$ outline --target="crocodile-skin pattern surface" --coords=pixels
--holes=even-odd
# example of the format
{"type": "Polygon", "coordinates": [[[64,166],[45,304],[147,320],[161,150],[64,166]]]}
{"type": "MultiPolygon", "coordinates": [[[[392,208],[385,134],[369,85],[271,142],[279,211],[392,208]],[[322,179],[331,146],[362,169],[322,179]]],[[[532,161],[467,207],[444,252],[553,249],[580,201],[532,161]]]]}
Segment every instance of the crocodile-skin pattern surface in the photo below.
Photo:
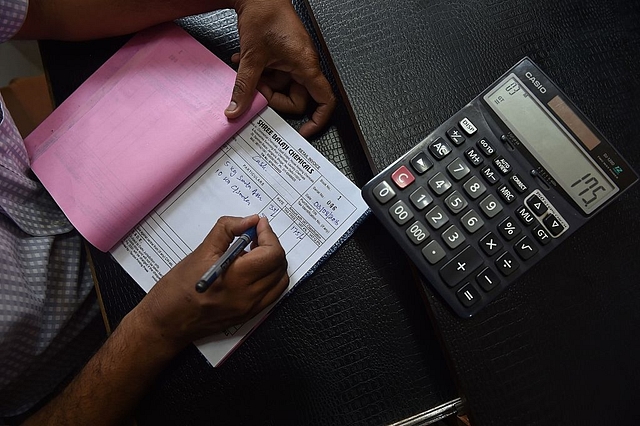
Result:
{"type": "MultiPolygon", "coordinates": [[[[338,76],[338,84],[353,117],[374,169],[382,170],[483,90],[523,56],[529,56],[562,88],[636,169],[640,168],[640,2],[632,0],[593,1],[450,0],[411,0],[400,2],[381,0],[307,0],[338,76]]],[[[638,425],[637,407],[640,401],[640,346],[635,342],[640,332],[640,220],[640,185],[635,186],[613,203],[470,321],[459,319],[425,286],[436,329],[440,332],[461,393],[466,398],[472,425],[638,425]]]]}
{"type": "MultiPolygon", "coordinates": [[[[211,368],[193,346],[178,357],[161,376],[136,413],[138,424],[187,425],[385,425],[411,416],[453,399],[457,396],[437,338],[430,324],[418,286],[413,283],[411,269],[391,239],[380,232],[378,222],[368,217],[348,241],[307,280],[299,284],[221,367],[211,368]]],[[[83,43],[41,42],[41,49],[55,99],[59,103],[127,40],[123,38],[83,43]]],[[[372,175],[344,106],[339,105],[330,128],[311,143],[360,186],[372,175]]],[[[139,301],[145,294],[109,255],[91,250],[109,322],[115,326],[139,301]]],[[[237,44],[234,14],[226,10],[181,20],[180,24],[227,63],[237,44]]],[[[305,23],[311,25],[301,2],[294,2],[305,23]]],[[[295,127],[300,121],[294,117],[288,121],[295,127]]]]}

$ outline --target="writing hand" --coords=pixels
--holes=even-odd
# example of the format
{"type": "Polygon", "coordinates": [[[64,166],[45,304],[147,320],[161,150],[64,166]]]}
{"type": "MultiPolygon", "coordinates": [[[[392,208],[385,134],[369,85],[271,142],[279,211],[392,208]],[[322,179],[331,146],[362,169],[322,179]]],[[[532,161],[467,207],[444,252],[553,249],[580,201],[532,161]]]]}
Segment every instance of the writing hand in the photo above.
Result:
{"type": "Polygon", "coordinates": [[[240,40],[240,52],[232,57],[232,61],[239,64],[237,76],[230,104],[225,113],[230,118],[236,118],[249,108],[253,94],[256,88],[262,93],[273,108],[283,113],[300,114],[304,113],[311,97],[317,106],[309,119],[300,129],[301,136],[307,137],[319,131],[328,123],[336,103],[331,87],[321,71],[317,54],[310,37],[302,24],[289,0],[237,0],[236,7],[240,40]]]}
{"type": "Polygon", "coordinates": [[[246,321],[276,300],[288,285],[287,264],[284,251],[266,219],[256,215],[245,218],[221,217],[200,246],[164,276],[152,289],[137,308],[149,328],[158,332],[172,345],[180,347],[198,339],[246,321]],[[234,237],[257,224],[257,243],[250,252],[239,256],[205,293],[197,293],[193,287],[203,274],[226,250],[234,237]]]}

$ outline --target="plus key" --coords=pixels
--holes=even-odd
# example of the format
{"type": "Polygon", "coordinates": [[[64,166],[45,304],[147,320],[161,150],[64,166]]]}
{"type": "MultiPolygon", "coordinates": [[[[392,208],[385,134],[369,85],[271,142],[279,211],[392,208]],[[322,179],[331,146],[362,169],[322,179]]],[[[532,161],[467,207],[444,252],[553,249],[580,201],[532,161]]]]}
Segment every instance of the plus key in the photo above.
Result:
{"type": "Polygon", "coordinates": [[[482,265],[482,258],[473,247],[468,246],[456,256],[444,265],[440,270],[440,275],[448,286],[452,287],[459,283],[476,269],[482,265]]]}

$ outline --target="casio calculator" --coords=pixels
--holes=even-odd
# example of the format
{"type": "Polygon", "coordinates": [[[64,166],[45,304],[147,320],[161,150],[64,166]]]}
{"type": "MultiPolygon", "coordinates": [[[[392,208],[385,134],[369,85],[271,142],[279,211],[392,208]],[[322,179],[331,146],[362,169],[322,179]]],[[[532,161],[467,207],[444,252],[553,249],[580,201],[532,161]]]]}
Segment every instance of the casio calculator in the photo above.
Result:
{"type": "Polygon", "coordinates": [[[638,176],[616,150],[555,84],[526,56],[498,80],[404,155],[366,184],[362,189],[363,197],[374,213],[403,249],[426,279],[460,317],[470,317],[491,301],[505,288],[558,246],[595,214],[638,180],[638,176]]]}

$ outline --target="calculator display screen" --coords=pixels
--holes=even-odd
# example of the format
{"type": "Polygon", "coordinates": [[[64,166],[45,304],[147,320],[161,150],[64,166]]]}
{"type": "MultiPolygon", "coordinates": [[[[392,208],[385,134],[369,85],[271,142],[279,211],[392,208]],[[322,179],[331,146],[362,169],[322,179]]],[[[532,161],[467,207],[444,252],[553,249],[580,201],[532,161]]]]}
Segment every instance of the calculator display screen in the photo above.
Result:
{"type": "Polygon", "coordinates": [[[586,214],[590,214],[619,190],[560,124],[540,103],[529,91],[516,75],[510,74],[483,98],[487,103],[529,151],[586,214]]]}

